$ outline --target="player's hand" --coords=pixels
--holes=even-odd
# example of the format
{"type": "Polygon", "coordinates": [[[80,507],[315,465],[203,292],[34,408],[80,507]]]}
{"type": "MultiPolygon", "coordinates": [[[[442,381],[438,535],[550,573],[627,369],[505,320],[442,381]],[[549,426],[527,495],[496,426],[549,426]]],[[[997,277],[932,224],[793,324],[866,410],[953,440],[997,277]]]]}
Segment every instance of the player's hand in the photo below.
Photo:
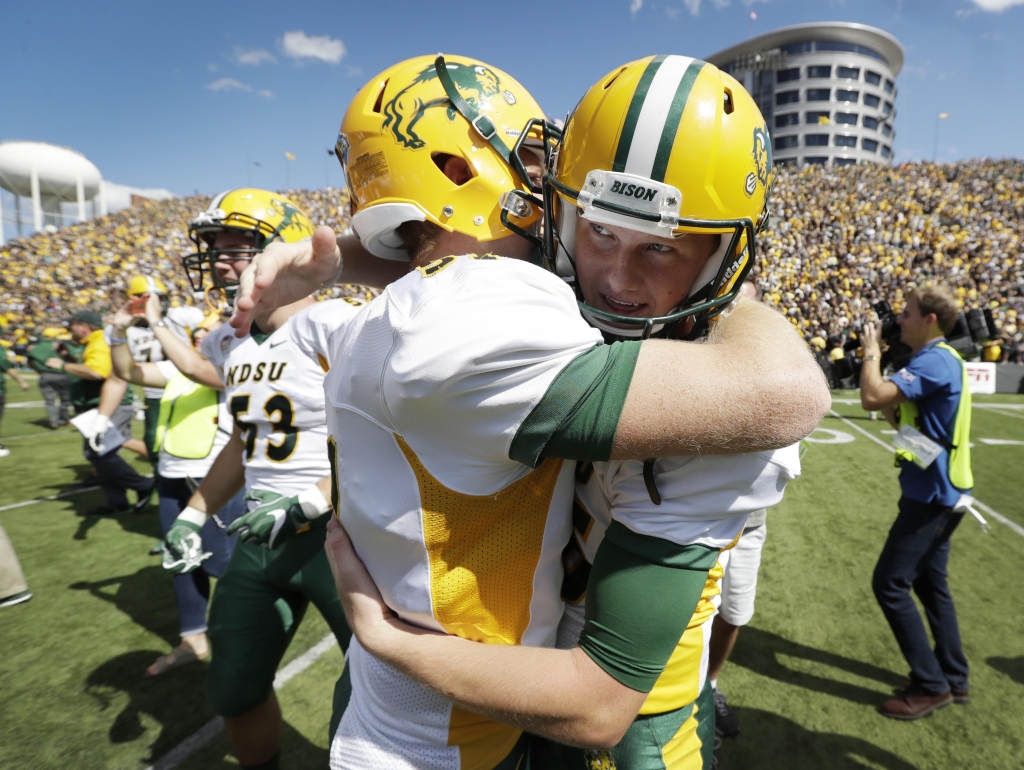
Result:
{"type": "Polygon", "coordinates": [[[319,515],[316,511],[309,509],[303,502],[300,495],[288,497],[266,490],[253,489],[246,494],[244,499],[259,502],[257,507],[232,522],[226,529],[226,535],[239,534],[240,539],[247,542],[264,545],[274,550],[295,535],[307,531],[311,520],[319,515]]]}
{"type": "Polygon", "coordinates": [[[19,380],[19,385],[22,391],[27,391],[30,387],[27,381],[23,380],[19,380]]]}
{"type": "Polygon", "coordinates": [[[203,562],[210,558],[213,554],[209,552],[204,552],[200,532],[201,526],[192,521],[184,520],[180,516],[175,521],[162,542],[150,549],[150,555],[162,555],[162,567],[173,574],[187,574],[200,567],[203,562]]]}
{"type": "Polygon", "coordinates": [[[310,241],[295,243],[273,242],[256,256],[240,276],[234,311],[229,323],[236,329],[236,337],[244,337],[257,316],[266,311],[293,303],[334,282],[342,267],[342,258],[333,229],[321,224],[310,241]]]}
{"type": "Polygon", "coordinates": [[[102,452],[104,448],[103,441],[105,435],[111,423],[110,419],[107,415],[97,414],[93,427],[93,433],[88,439],[88,443],[91,449],[98,454],[102,452]]]}
{"type": "Polygon", "coordinates": [[[129,306],[126,302],[114,312],[110,319],[110,323],[114,327],[115,331],[123,331],[138,321],[139,317],[132,315],[129,311],[129,306]]]}
{"type": "Polygon", "coordinates": [[[147,297],[147,301],[144,310],[144,316],[152,328],[163,319],[163,315],[160,297],[156,292],[150,292],[147,297]]]}
{"type": "Polygon", "coordinates": [[[373,654],[384,657],[389,632],[394,629],[412,630],[411,626],[398,619],[397,615],[385,604],[377,587],[356,553],[343,526],[332,516],[328,522],[325,549],[335,583],[349,626],[364,647],[373,654]]]}
{"type": "Polygon", "coordinates": [[[862,351],[864,356],[881,356],[881,326],[870,322],[864,326],[860,336],[862,351]]]}

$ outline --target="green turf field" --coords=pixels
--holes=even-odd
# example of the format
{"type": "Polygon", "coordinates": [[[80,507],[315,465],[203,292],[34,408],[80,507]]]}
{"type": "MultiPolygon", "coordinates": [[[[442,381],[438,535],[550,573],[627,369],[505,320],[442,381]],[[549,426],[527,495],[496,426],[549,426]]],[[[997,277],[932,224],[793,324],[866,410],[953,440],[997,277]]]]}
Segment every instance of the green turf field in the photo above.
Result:
{"type": "MultiPolygon", "coordinates": [[[[732,660],[719,681],[742,721],[742,733],[719,751],[722,769],[757,768],[1013,769],[1024,765],[1024,536],[993,519],[988,535],[966,519],[954,539],[951,571],[965,645],[972,667],[972,706],[951,707],[917,723],[895,722],[881,718],[874,709],[903,679],[907,669],[870,591],[870,575],[895,511],[898,489],[891,453],[857,431],[857,427],[887,442],[885,422],[870,422],[858,406],[837,402],[857,395],[837,391],[835,411],[849,422],[830,416],[813,438],[847,443],[812,443],[804,459],[804,475],[789,487],[784,503],[771,513],[755,619],[741,634],[732,660]]],[[[0,511],[0,521],[15,545],[35,598],[0,612],[0,768],[144,768],[166,755],[214,717],[204,700],[202,663],[153,680],[143,678],[143,669],[177,640],[171,585],[147,550],[158,535],[155,513],[112,521],[83,515],[101,500],[97,491],[0,511]]],[[[88,474],[77,434],[70,429],[49,433],[42,408],[7,408],[0,439],[13,453],[0,461],[0,507],[68,491],[88,474]]],[[[1024,527],[1024,499],[1018,490],[1024,467],[1024,444],[985,444],[982,439],[1024,442],[1024,396],[975,397],[975,404],[1013,404],[974,410],[976,498],[1024,527]]],[[[285,719],[285,768],[325,768],[331,691],[343,660],[334,647],[278,691],[285,719]]],[[[222,732],[177,767],[203,769],[236,766],[222,732]]],[[[288,664],[326,636],[327,627],[312,607],[284,663],[288,664]]],[[[8,388],[9,403],[41,400],[35,387],[26,394],[8,388]]]]}

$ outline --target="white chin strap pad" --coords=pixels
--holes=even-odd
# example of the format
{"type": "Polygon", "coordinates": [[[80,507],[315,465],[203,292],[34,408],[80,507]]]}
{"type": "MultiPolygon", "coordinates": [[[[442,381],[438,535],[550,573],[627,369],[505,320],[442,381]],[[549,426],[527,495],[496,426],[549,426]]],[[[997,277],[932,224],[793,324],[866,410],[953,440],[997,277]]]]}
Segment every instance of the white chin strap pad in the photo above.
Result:
{"type": "Polygon", "coordinates": [[[707,260],[695,279],[687,298],[692,296],[716,279],[723,262],[732,239],[732,233],[724,233],[720,236],[720,243],[717,249],[707,260]]]}
{"type": "Polygon", "coordinates": [[[408,221],[426,221],[426,214],[419,207],[410,203],[396,203],[381,204],[362,209],[351,217],[351,227],[361,243],[369,252],[380,258],[408,262],[410,258],[401,239],[396,232],[397,227],[408,221]]]}
{"type": "Polygon", "coordinates": [[[557,275],[564,278],[572,278],[576,276],[568,254],[575,252],[574,243],[576,222],[578,211],[577,206],[562,199],[559,199],[558,236],[558,244],[555,268],[557,275]]]}

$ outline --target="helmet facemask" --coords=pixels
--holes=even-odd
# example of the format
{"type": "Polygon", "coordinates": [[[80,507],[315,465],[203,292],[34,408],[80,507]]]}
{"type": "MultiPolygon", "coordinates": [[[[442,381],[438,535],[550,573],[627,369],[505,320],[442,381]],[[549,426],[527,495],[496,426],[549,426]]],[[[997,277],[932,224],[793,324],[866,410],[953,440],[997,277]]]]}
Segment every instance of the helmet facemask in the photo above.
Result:
{"type": "Polygon", "coordinates": [[[210,224],[204,224],[202,216],[190,224],[189,237],[197,245],[197,251],[183,257],[183,263],[190,285],[195,293],[207,295],[211,288],[219,291],[228,302],[233,301],[239,282],[225,280],[219,276],[215,266],[216,262],[237,261],[249,262],[271,242],[276,239],[280,228],[276,230],[267,223],[244,214],[231,214],[231,225],[222,224],[222,220],[208,220],[210,224]],[[246,234],[251,236],[253,245],[228,248],[217,248],[215,244],[218,233],[246,234]]]}

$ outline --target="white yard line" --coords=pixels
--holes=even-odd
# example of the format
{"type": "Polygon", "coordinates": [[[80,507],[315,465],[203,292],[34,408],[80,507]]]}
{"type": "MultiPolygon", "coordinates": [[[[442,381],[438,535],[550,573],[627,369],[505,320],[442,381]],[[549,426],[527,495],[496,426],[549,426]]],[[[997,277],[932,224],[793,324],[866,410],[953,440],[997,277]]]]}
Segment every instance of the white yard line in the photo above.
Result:
{"type": "MultiPolygon", "coordinates": [[[[991,508],[974,497],[974,505],[1021,536],[1024,536],[1024,528],[991,508]]],[[[895,448],[831,409],[830,414],[834,417],[839,419],[847,425],[871,440],[891,453],[895,453],[895,448]]]]}
{"type": "MultiPolygon", "coordinates": [[[[210,721],[145,770],[173,770],[193,753],[208,743],[223,730],[224,725],[222,717],[216,717],[210,721]]],[[[279,690],[293,678],[306,670],[317,660],[337,644],[334,634],[328,634],[315,645],[277,672],[274,682],[274,690],[279,690]]]]}
{"type": "Polygon", "coordinates": [[[8,403],[4,407],[8,409],[29,408],[36,408],[45,406],[45,401],[29,401],[8,403]]]}
{"type": "Polygon", "coordinates": [[[81,435],[75,430],[70,430],[62,431],[58,430],[49,430],[44,432],[11,436],[6,436],[0,437],[0,442],[21,439],[54,435],[81,435]]]}
{"type": "Polygon", "coordinates": [[[0,507],[0,512],[14,509],[35,504],[46,501],[56,500],[100,489],[98,486],[89,486],[60,493],[55,495],[38,498],[33,499],[0,507]]]}
{"type": "Polygon", "coordinates": [[[1018,414],[1011,412],[1004,411],[1001,409],[993,409],[988,410],[1002,416],[1006,416],[1018,419],[1024,419],[1024,415],[1018,414]]]}

